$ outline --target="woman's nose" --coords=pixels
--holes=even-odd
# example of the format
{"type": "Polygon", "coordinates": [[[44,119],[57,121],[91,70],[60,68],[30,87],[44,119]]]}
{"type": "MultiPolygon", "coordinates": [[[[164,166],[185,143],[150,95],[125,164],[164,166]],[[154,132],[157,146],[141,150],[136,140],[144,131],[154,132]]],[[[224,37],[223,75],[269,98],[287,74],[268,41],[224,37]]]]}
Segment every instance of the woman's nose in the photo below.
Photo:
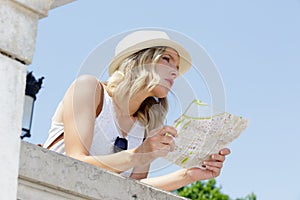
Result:
{"type": "Polygon", "coordinates": [[[177,78],[179,74],[178,70],[176,70],[172,69],[171,74],[171,75],[173,79],[177,78]]]}

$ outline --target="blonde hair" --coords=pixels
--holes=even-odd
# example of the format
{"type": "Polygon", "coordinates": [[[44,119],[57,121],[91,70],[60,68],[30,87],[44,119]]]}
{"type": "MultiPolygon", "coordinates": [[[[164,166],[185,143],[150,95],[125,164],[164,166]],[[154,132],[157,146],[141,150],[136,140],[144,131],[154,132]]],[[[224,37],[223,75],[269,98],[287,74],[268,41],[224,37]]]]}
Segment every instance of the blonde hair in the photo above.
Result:
{"type": "MultiPolygon", "coordinates": [[[[112,94],[117,104],[121,105],[126,96],[129,99],[140,91],[143,90],[151,91],[158,84],[160,80],[160,76],[156,73],[155,66],[158,61],[167,47],[154,47],[145,49],[131,55],[123,60],[116,71],[112,74],[107,83],[107,88],[108,92],[112,94]],[[150,66],[152,67],[146,69],[146,65],[150,66]]],[[[152,130],[162,125],[167,113],[168,107],[167,98],[147,97],[142,103],[137,111],[133,116],[137,117],[138,119],[144,126],[146,131],[146,135],[152,130]]]]}

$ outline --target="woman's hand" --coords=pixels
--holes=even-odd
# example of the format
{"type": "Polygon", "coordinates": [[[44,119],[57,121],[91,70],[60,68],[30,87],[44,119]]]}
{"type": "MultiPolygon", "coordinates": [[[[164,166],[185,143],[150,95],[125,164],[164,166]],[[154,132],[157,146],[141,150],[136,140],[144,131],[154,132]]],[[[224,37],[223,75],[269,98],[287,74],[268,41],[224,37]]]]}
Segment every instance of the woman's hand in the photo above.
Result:
{"type": "Polygon", "coordinates": [[[218,153],[220,154],[214,154],[210,156],[210,159],[205,161],[206,169],[194,168],[186,169],[182,169],[166,175],[158,177],[154,177],[146,179],[142,179],[141,181],[145,183],[149,184],[164,190],[171,191],[192,183],[198,180],[204,180],[213,178],[217,177],[220,173],[224,161],[226,156],[230,154],[230,150],[228,148],[224,148],[218,153]]]}
{"type": "Polygon", "coordinates": [[[141,145],[135,149],[136,164],[139,165],[143,165],[151,163],[155,158],[166,156],[169,152],[173,151],[175,146],[174,137],[177,137],[177,132],[175,128],[171,126],[164,126],[163,128],[152,130],[149,135],[141,145]]]}
{"type": "Polygon", "coordinates": [[[197,168],[193,168],[187,169],[186,175],[190,177],[187,178],[191,179],[192,182],[199,180],[204,180],[214,178],[220,175],[221,170],[223,166],[224,160],[225,162],[225,157],[230,154],[230,150],[227,148],[223,148],[225,149],[220,150],[219,154],[212,154],[208,160],[204,161],[204,165],[205,169],[197,168]]]}

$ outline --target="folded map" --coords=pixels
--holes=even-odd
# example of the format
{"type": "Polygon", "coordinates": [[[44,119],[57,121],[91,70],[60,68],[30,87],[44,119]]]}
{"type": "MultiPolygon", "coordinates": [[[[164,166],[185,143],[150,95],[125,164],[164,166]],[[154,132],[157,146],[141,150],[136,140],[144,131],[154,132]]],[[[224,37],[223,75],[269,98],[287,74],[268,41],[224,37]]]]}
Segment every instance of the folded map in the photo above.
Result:
{"type": "Polygon", "coordinates": [[[202,168],[203,162],[205,160],[212,154],[218,153],[222,148],[226,147],[241,134],[241,133],[248,125],[248,120],[241,117],[226,112],[222,112],[209,116],[202,117],[201,114],[202,107],[208,107],[208,105],[198,100],[194,100],[182,116],[176,120],[174,125],[178,132],[178,136],[175,140],[176,145],[175,150],[167,155],[164,159],[183,168],[198,167],[202,168]],[[189,115],[189,111],[197,114],[199,117],[189,115]]]}

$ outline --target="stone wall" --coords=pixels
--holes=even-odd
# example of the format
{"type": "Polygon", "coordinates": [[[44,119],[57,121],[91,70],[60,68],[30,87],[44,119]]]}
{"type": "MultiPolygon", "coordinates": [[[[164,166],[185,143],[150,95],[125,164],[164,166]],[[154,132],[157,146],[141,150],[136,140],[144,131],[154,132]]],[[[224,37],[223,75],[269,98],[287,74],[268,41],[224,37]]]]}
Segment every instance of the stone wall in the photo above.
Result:
{"type": "Polygon", "coordinates": [[[22,120],[25,89],[27,67],[32,61],[34,55],[38,23],[39,19],[48,16],[48,10],[68,3],[74,0],[0,0],[0,95],[0,144],[0,157],[2,161],[0,168],[0,186],[1,190],[0,195],[0,199],[7,200],[16,199],[19,161],[20,136],[22,128],[22,120]]]}
{"type": "Polygon", "coordinates": [[[18,189],[17,199],[24,200],[38,200],[45,199],[49,200],[82,199],[94,199],[117,200],[125,200],[130,199],[135,200],[139,199],[148,200],[175,200],[186,199],[167,192],[166,192],[132,179],[123,177],[119,175],[71,158],[48,150],[26,142],[21,142],[18,189]]]}

